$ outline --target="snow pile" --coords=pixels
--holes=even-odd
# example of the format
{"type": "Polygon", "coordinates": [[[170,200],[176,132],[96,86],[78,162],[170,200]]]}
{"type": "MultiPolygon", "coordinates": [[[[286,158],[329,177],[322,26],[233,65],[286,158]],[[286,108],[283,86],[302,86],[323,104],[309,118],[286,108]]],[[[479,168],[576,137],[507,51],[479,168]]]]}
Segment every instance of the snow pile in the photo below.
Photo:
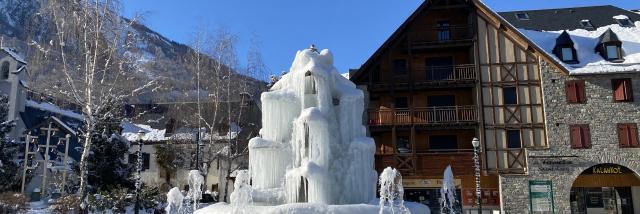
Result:
{"type": "MultiPolygon", "coordinates": [[[[286,204],[275,206],[256,206],[250,205],[243,208],[244,213],[259,214],[328,214],[368,214],[379,213],[379,209],[377,205],[377,200],[374,200],[367,204],[330,205],[323,204],[303,203],[298,203],[286,204]]],[[[195,214],[231,214],[238,213],[234,207],[224,203],[218,203],[196,211],[195,214]]],[[[428,207],[422,204],[409,202],[405,204],[410,213],[421,214],[430,214],[430,211],[428,207]]],[[[397,210],[392,210],[387,206],[382,213],[387,214],[398,214],[397,210]]]]}
{"type": "Polygon", "coordinates": [[[457,207],[456,205],[458,202],[456,198],[456,192],[454,178],[450,165],[446,167],[443,178],[443,183],[440,191],[441,195],[440,201],[441,203],[441,213],[448,213],[452,214],[459,213],[456,209],[457,207]]]}
{"type": "Polygon", "coordinates": [[[121,123],[122,130],[121,135],[126,139],[131,142],[135,142],[139,140],[138,136],[138,132],[140,131],[144,132],[142,139],[144,141],[156,142],[168,140],[165,136],[166,129],[161,130],[152,128],[151,126],[142,124],[136,124],[126,121],[121,123]]]}
{"type": "Polygon", "coordinates": [[[46,102],[41,103],[31,100],[26,100],[25,106],[49,112],[71,118],[83,121],[84,119],[83,115],[69,110],[65,110],[53,104],[46,102]]]}
{"type": "Polygon", "coordinates": [[[182,206],[184,198],[178,187],[173,187],[167,194],[167,204],[168,204],[165,210],[167,214],[180,213],[183,206],[182,206]]]}
{"type": "MultiPolygon", "coordinates": [[[[640,71],[640,21],[637,21],[634,27],[623,27],[617,24],[600,27],[596,30],[590,31],[582,29],[567,31],[573,40],[579,62],[578,64],[567,64],[562,62],[558,57],[553,54],[556,39],[563,31],[536,31],[532,30],[518,29],[521,32],[567,68],[571,74],[585,74],[602,73],[625,72],[636,72],[640,71]],[[622,43],[622,47],[624,62],[620,63],[614,63],[606,60],[598,53],[594,51],[600,37],[607,29],[611,29],[618,37],[622,43]]],[[[613,18],[626,18],[621,16],[616,16],[613,18]]]]}
{"type": "Polygon", "coordinates": [[[388,204],[389,209],[395,214],[397,209],[399,213],[407,213],[409,210],[404,206],[404,202],[403,198],[404,194],[404,191],[402,183],[402,178],[401,174],[397,170],[390,167],[386,167],[380,175],[379,182],[380,187],[379,214],[383,214],[388,204]]]}
{"type": "Polygon", "coordinates": [[[252,199],[255,203],[272,205],[304,202],[326,204],[342,204],[365,203],[375,198],[376,176],[374,169],[374,160],[375,144],[371,138],[366,137],[365,128],[362,124],[362,114],[364,110],[364,95],[354,84],[337,72],[333,64],[333,57],[329,50],[318,51],[313,48],[297,52],[295,59],[289,72],[271,87],[271,91],[262,94],[261,99],[263,116],[262,121],[263,127],[260,131],[260,136],[249,140],[249,170],[253,186],[253,192],[258,195],[252,199]]]}

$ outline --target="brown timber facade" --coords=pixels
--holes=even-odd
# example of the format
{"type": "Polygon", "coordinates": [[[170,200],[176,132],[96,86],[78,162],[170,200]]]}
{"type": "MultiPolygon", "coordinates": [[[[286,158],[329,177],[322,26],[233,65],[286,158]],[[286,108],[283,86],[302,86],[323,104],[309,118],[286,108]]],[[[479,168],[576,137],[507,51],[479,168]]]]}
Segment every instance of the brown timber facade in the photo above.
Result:
{"type": "Polygon", "coordinates": [[[424,2],[359,69],[351,74],[351,80],[364,90],[368,98],[365,117],[369,132],[376,142],[376,168],[379,172],[389,165],[400,170],[405,181],[405,199],[427,204],[435,211],[439,212],[437,187],[446,166],[451,165],[458,186],[461,205],[464,210],[475,209],[475,189],[472,139],[477,136],[481,141],[481,150],[483,209],[488,210],[501,210],[499,175],[521,175],[527,173],[527,150],[548,148],[542,93],[540,64],[542,60],[551,61],[547,55],[479,1],[436,0],[424,2]]]}

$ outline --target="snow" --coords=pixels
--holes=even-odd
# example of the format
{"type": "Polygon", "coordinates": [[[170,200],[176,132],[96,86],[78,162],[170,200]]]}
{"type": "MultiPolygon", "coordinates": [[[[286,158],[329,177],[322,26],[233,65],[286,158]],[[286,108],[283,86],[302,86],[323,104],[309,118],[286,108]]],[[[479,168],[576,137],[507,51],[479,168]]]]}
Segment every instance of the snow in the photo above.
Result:
{"type": "Polygon", "coordinates": [[[629,19],[626,15],[617,15],[612,17],[614,19],[620,20],[629,19]]]}
{"type": "Polygon", "coordinates": [[[339,73],[333,65],[333,54],[328,50],[305,49],[297,52],[289,72],[271,87],[271,91],[261,94],[261,100],[263,113],[262,120],[263,127],[260,131],[260,137],[252,138],[249,144],[249,168],[254,192],[260,197],[254,197],[253,203],[269,205],[303,202],[324,204],[340,204],[352,204],[365,203],[375,198],[376,174],[374,167],[375,142],[366,136],[365,128],[362,124],[361,117],[364,110],[364,95],[355,85],[339,73]]]}
{"type": "MultiPolygon", "coordinates": [[[[531,30],[517,29],[534,42],[571,72],[569,73],[577,75],[580,74],[617,73],[640,72],[640,21],[636,21],[634,27],[623,27],[617,24],[600,27],[596,30],[590,31],[579,29],[567,31],[574,43],[579,63],[577,64],[567,64],[562,62],[558,57],[553,54],[556,39],[563,31],[537,31],[531,30]],[[600,36],[608,29],[611,29],[618,37],[622,42],[622,46],[624,62],[618,63],[609,62],[596,52],[595,48],[600,36]]],[[[620,18],[622,16],[614,16],[620,18]]]]}
{"type": "Polygon", "coordinates": [[[346,72],[348,73],[342,73],[341,75],[347,79],[351,78],[350,77],[350,73],[346,72]]]}
{"type": "Polygon", "coordinates": [[[78,113],[68,110],[64,110],[57,106],[53,104],[47,102],[39,103],[35,101],[31,100],[26,100],[26,101],[25,105],[29,107],[35,108],[43,111],[47,111],[56,114],[83,121],[84,120],[84,116],[78,113]]]}
{"type": "Polygon", "coordinates": [[[161,130],[152,128],[151,126],[142,124],[136,124],[126,121],[121,123],[122,130],[121,135],[126,139],[131,142],[135,142],[139,140],[138,135],[139,130],[144,132],[142,140],[152,142],[157,142],[166,140],[165,134],[166,130],[164,129],[161,130]]]}
{"type": "MultiPolygon", "coordinates": [[[[377,200],[373,200],[368,203],[340,205],[331,205],[312,203],[294,203],[275,206],[245,206],[243,210],[245,213],[258,214],[367,214],[378,213],[379,209],[377,205],[377,200]]],[[[198,210],[193,214],[221,214],[238,213],[235,208],[224,203],[217,203],[198,210]]],[[[428,207],[422,204],[408,202],[406,206],[411,213],[422,214],[430,214],[430,211],[428,207]]],[[[389,214],[394,213],[398,214],[397,210],[393,211],[388,207],[384,209],[384,214],[389,214]]]]}

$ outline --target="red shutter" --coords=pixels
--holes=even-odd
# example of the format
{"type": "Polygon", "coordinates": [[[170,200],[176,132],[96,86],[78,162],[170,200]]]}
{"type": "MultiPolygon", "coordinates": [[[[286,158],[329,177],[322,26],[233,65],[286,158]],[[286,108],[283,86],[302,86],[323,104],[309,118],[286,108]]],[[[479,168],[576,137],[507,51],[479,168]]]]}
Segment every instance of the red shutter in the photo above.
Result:
{"type": "Polygon", "coordinates": [[[629,143],[631,147],[636,147],[640,146],[638,140],[638,132],[637,125],[635,124],[629,124],[627,127],[629,135],[629,143]]]}
{"type": "Polygon", "coordinates": [[[619,123],[618,128],[619,146],[623,148],[625,147],[629,147],[629,140],[628,135],[629,137],[629,130],[627,125],[625,124],[620,124],[619,123]]]}
{"type": "Polygon", "coordinates": [[[588,125],[583,125],[582,127],[581,125],[581,130],[582,148],[591,148],[590,135],[590,129],[588,125]]]}
{"type": "Polygon", "coordinates": [[[612,83],[613,84],[614,96],[615,101],[624,101],[625,99],[625,92],[624,85],[622,80],[613,80],[612,83]]]}
{"type": "Polygon", "coordinates": [[[576,85],[574,81],[569,81],[565,83],[565,88],[567,100],[568,103],[578,103],[576,85]]]}
{"type": "Polygon", "coordinates": [[[582,148],[581,138],[580,131],[580,127],[578,126],[570,126],[570,139],[572,148],[582,148]]]}
{"type": "Polygon", "coordinates": [[[623,83],[624,92],[625,96],[625,100],[628,101],[632,101],[633,99],[633,95],[632,91],[631,80],[630,79],[626,79],[622,81],[623,83]]]}
{"type": "Polygon", "coordinates": [[[586,102],[586,97],[584,81],[576,81],[576,86],[575,88],[576,92],[575,92],[577,100],[578,103],[582,103],[586,102]]]}

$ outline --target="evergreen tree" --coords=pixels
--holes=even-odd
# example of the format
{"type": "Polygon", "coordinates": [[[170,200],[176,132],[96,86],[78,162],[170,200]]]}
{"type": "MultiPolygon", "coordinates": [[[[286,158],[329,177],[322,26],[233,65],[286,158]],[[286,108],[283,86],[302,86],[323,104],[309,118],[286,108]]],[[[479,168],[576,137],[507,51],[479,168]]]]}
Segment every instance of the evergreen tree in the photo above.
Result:
{"type": "Polygon", "coordinates": [[[18,185],[20,180],[18,176],[18,171],[19,167],[14,161],[15,155],[17,151],[17,144],[10,139],[6,139],[6,134],[10,131],[14,123],[11,121],[7,121],[8,103],[8,98],[6,95],[0,94],[0,192],[3,192],[11,190],[15,190],[19,187],[18,185]]]}

